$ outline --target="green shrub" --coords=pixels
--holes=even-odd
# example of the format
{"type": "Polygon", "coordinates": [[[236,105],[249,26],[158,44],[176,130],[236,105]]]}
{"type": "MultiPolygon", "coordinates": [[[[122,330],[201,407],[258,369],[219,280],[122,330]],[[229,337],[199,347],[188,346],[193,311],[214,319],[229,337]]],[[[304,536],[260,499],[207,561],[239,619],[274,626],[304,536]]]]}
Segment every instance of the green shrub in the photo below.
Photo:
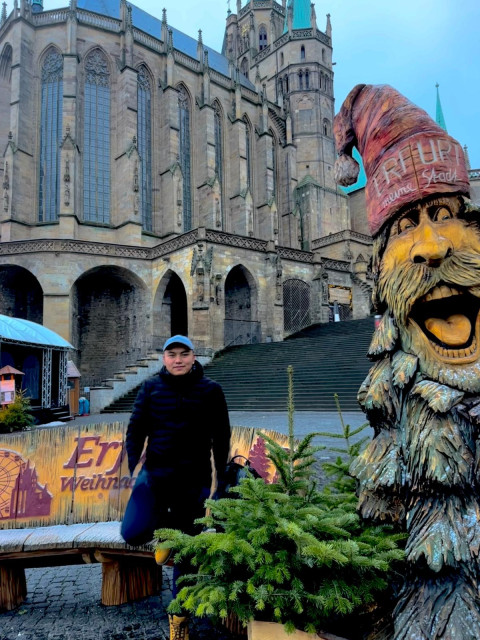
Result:
{"type": "Polygon", "coordinates": [[[16,431],[20,431],[32,426],[34,423],[34,419],[31,413],[31,407],[29,398],[25,395],[24,391],[17,391],[14,402],[0,409],[0,433],[10,433],[16,431]]]}
{"type": "Polygon", "coordinates": [[[343,425],[347,440],[346,458],[341,456],[326,470],[334,478],[321,492],[317,490],[312,470],[316,452],[321,448],[311,445],[316,434],[310,434],[299,442],[295,441],[293,426],[293,373],[289,366],[289,449],[285,449],[263,434],[269,456],[278,469],[278,484],[267,484],[261,479],[246,478],[233,490],[235,497],[206,501],[211,514],[199,521],[217,532],[190,536],[176,530],[162,529],[156,532],[159,548],[173,548],[176,561],[188,561],[196,572],[183,576],[181,591],[169,607],[171,613],[189,612],[195,615],[224,619],[233,615],[245,624],[252,619],[283,623],[287,631],[301,629],[310,632],[329,628],[332,622],[374,606],[379,593],[387,589],[392,566],[403,559],[403,552],[397,544],[402,537],[387,527],[371,527],[362,522],[356,512],[356,499],[353,482],[348,475],[349,456],[362,445],[350,445],[350,437],[360,432],[343,425]]]}

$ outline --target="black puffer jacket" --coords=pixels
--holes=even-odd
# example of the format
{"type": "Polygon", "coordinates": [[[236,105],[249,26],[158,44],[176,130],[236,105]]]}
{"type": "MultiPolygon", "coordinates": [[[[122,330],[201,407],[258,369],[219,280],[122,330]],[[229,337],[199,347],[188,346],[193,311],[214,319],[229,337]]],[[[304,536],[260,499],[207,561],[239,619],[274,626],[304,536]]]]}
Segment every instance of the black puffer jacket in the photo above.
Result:
{"type": "Polygon", "coordinates": [[[196,483],[209,487],[211,480],[211,462],[210,451],[213,450],[216,471],[219,476],[223,474],[228,457],[230,437],[230,427],[227,406],[221,385],[204,376],[203,367],[196,361],[190,373],[180,376],[171,376],[164,366],[159,374],[145,381],[139,390],[127,431],[126,444],[130,474],[134,471],[142,453],[147,438],[146,458],[144,467],[158,478],[164,478],[180,484],[196,483]]]}

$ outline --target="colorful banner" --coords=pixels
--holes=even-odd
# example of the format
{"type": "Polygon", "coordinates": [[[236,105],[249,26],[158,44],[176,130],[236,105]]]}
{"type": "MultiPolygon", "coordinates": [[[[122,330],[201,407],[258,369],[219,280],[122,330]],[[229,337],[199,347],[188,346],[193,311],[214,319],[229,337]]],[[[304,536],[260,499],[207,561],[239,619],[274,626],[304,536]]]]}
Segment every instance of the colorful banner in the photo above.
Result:
{"type": "MultiPolygon", "coordinates": [[[[136,477],[129,474],[124,444],[126,424],[117,422],[108,424],[40,428],[13,434],[0,434],[0,529],[33,527],[57,524],[66,524],[121,520],[136,477]]],[[[233,427],[231,442],[231,455],[242,455],[250,459],[252,465],[267,482],[275,481],[275,468],[266,455],[265,444],[260,432],[247,427],[233,427]]],[[[289,438],[273,431],[264,431],[286,448],[289,438]]]]}

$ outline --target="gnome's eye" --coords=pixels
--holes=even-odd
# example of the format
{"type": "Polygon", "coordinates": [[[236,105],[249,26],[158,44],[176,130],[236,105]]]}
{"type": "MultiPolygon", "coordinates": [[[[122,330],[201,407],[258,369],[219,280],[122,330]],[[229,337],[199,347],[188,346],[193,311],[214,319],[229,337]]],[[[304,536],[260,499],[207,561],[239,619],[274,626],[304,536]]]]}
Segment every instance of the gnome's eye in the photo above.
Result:
{"type": "Polygon", "coordinates": [[[432,217],[433,221],[438,222],[442,222],[453,218],[453,215],[451,211],[447,208],[443,206],[437,209],[432,217]]]}
{"type": "Polygon", "coordinates": [[[416,227],[416,225],[415,221],[408,217],[404,217],[399,220],[398,225],[398,233],[402,233],[405,231],[407,231],[416,227]]]}

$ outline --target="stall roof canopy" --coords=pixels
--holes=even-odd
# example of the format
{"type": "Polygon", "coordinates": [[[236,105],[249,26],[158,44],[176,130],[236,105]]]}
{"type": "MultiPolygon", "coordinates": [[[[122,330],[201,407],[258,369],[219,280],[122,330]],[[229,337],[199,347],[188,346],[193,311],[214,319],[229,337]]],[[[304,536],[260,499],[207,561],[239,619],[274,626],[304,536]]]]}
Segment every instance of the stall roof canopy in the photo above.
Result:
{"type": "Polygon", "coordinates": [[[74,347],[60,336],[53,331],[39,324],[27,320],[0,315],[0,341],[17,342],[25,344],[54,347],[66,349],[73,349],[74,347]]]}

